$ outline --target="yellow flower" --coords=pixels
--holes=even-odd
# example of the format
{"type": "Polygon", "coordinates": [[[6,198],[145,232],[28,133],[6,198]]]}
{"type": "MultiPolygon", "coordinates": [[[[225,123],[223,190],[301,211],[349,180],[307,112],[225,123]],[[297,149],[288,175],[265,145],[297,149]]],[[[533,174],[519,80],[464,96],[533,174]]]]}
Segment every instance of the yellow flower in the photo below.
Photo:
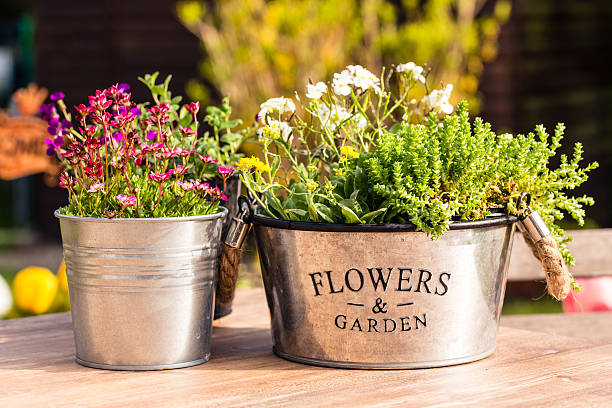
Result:
{"type": "Polygon", "coordinates": [[[249,171],[253,169],[258,172],[270,171],[271,167],[262,162],[259,158],[253,156],[251,157],[247,157],[241,158],[237,165],[237,168],[242,171],[249,171]]]}
{"type": "Polygon", "coordinates": [[[309,191],[313,191],[317,189],[319,184],[312,180],[308,180],[306,183],[306,187],[309,191]]]}
{"type": "Polygon", "coordinates": [[[359,153],[355,152],[354,147],[352,146],[342,146],[340,150],[341,155],[345,157],[356,158],[360,157],[359,156],[359,153]]]}

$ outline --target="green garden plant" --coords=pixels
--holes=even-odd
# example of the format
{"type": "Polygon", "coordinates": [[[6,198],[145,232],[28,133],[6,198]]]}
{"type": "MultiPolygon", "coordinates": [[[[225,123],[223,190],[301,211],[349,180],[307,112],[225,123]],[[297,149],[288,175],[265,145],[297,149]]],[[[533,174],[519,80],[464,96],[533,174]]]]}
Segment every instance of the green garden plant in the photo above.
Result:
{"type": "Polygon", "coordinates": [[[89,97],[89,103],[75,106],[76,114],[74,119],[64,103],[64,93],[58,92],[51,95],[52,104],[42,105],[40,113],[48,123],[47,154],[56,156],[64,168],[60,178],[60,186],[69,190],[69,204],[61,210],[62,214],[103,218],[175,217],[216,213],[220,201],[228,201],[224,193],[226,181],[234,171],[230,164],[241,157],[237,152],[244,133],[234,130],[241,122],[230,119],[231,111],[228,98],[224,99],[221,107],[207,107],[205,119],[212,130],[198,137],[199,118],[199,103],[195,102],[180,106],[181,96],[173,97],[169,89],[170,75],[161,83],[157,83],[158,73],[139,78],[151,92],[153,101],[139,104],[132,101],[129,84],[114,85],[89,97]],[[208,184],[217,177],[221,186],[208,184]]]}
{"type": "Polygon", "coordinates": [[[581,166],[582,146],[577,142],[572,158],[561,154],[559,167],[551,169],[549,163],[561,145],[564,126],[559,124],[551,137],[541,125],[527,135],[496,134],[481,118],[470,120],[467,103],[463,102],[456,107],[449,103],[453,85],[429,91],[423,68],[413,63],[402,64],[378,77],[360,66],[351,66],[334,76],[331,83],[308,84],[304,104],[299,104],[303,96],[296,95],[298,105],[288,98],[274,98],[262,104],[255,133],[264,148],[264,158],[249,157],[241,159],[238,165],[244,183],[257,201],[259,215],[297,221],[339,223],[411,223],[435,239],[447,231],[451,222],[457,220],[479,220],[499,211],[517,215],[526,210],[518,200],[523,192],[532,195],[531,207],[539,212],[557,239],[567,263],[573,265],[573,258],[565,247],[565,231],[555,223],[568,215],[582,225],[584,218],[584,206],[594,204],[591,197],[573,197],[568,193],[587,180],[588,172],[597,167],[597,163],[581,166]],[[411,97],[424,92],[425,96],[420,99],[411,97]]]}

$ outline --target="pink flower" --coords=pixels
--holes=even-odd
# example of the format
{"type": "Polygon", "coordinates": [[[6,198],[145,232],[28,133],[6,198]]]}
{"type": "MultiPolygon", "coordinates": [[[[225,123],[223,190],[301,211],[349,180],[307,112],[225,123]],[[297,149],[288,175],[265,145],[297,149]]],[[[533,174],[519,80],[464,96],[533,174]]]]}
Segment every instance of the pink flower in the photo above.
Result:
{"type": "Polygon", "coordinates": [[[185,105],[186,110],[192,114],[196,114],[199,110],[199,102],[192,102],[188,105],[185,105]]]}
{"type": "Polygon", "coordinates": [[[181,165],[177,165],[174,170],[174,174],[177,176],[183,176],[189,169],[189,167],[185,167],[181,165]]]}
{"type": "Polygon", "coordinates": [[[198,180],[195,184],[195,189],[199,191],[203,191],[208,192],[209,189],[210,191],[210,187],[208,183],[200,183],[198,180]]]}
{"type": "Polygon", "coordinates": [[[190,150],[186,149],[182,150],[179,149],[179,155],[183,157],[188,156],[196,152],[194,151],[196,150],[190,150]]]}
{"type": "Polygon", "coordinates": [[[185,191],[189,191],[194,190],[194,189],[196,186],[194,182],[185,182],[177,181],[176,183],[185,191]]]}
{"type": "Polygon", "coordinates": [[[149,146],[151,150],[160,150],[164,148],[165,147],[165,143],[161,142],[156,142],[149,145],[149,146]]]}
{"type": "Polygon", "coordinates": [[[235,168],[229,167],[220,166],[217,168],[217,172],[221,177],[225,178],[231,176],[235,170],[233,169],[235,168]]]}
{"type": "Polygon", "coordinates": [[[156,173],[149,174],[150,179],[154,180],[155,182],[162,183],[166,181],[173,175],[174,171],[175,170],[171,169],[165,173],[159,174],[154,174],[156,173]]]}
{"type": "Polygon", "coordinates": [[[170,107],[168,104],[163,103],[158,106],[154,106],[147,109],[151,116],[149,122],[154,125],[164,125],[170,118],[165,114],[169,111],[170,107]]]}
{"type": "Polygon", "coordinates": [[[138,199],[134,196],[129,196],[121,194],[120,194],[116,196],[116,198],[123,207],[131,206],[136,205],[138,199]]]}
{"type": "Polygon", "coordinates": [[[204,164],[217,163],[217,160],[214,159],[210,156],[204,156],[199,153],[197,153],[197,155],[204,164]]]}
{"type": "Polygon", "coordinates": [[[196,134],[195,133],[195,131],[190,127],[184,127],[179,125],[178,127],[180,132],[184,135],[187,136],[196,134]]]}
{"type": "Polygon", "coordinates": [[[224,201],[228,201],[227,197],[226,196],[223,191],[220,190],[218,186],[216,186],[213,188],[208,189],[208,193],[210,196],[212,200],[216,201],[220,200],[224,201]]]}
{"type": "Polygon", "coordinates": [[[72,180],[69,174],[65,171],[60,174],[59,179],[59,184],[58,182],[59,187],[64,188],[69,188],[72,184],[72,180]]]}
{"type": "Polygon", "coordinates": [[[86,106],[83,104],[79,104],[81,105],[75,105],[75,109],[79,112],[79,114],[83,117],[87,116],[90,112],[92,107],[86,106]]]}
{"type": "Polygon", "coordinates": [[[87,191],[88,192],[92,193],[97,192],[104,188],[105,184],[106,183],[92,183],[87,191]]]}

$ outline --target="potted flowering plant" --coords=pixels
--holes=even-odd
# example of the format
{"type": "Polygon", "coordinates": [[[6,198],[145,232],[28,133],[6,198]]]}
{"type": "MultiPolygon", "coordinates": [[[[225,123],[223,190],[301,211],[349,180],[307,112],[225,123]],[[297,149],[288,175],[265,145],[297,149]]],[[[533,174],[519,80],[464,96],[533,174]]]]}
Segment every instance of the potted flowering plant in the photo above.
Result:
{"type": "Polygon", "coordinates": [[[564,128],[559,124],[551,137],[541,125],[528,135],[494,134],[490,125],[477,118],[471,121],[465,102],[455,107],[449,102],[453,85],[429,90],[424,68],[408,62],[376,76],[361,66],[349,66],[327,83],[308,84],[305,101],[298,110],[294,101],[279,97],[262,104],[257,133],[264,146],[264,158],[246,157],[237,166],[257,208],[247,218],[254,226],[272,322],[275,353],[290,360],[325,366],[371,368],[399,368],[430,367],[468,362],[486,357],[494,350],[515,223],[525,231],[544,266],[551,294],[562,299],[574,284],[564,264],[574,261],[565,248],[564,232],[555,222],[568,214],[582,224],[585,206],[594,203],[591,197],[572,197],[566,193],[584,182],[596,163],[581,167],[582,146],[576,144],[572,159],[562,155],[559,168],[550,169],[549,162],[559,148],[564,128]]]}
{"type": "Polygon", "coordinates": [[[69,113],[60,91],[50,96],[55,104],[44,105],[40,111],[49,124],[48,154],[57,156],[64,169],[60,176],[60,186],[68,190],[69,204],[54,213],[60,220],[69,287],[78,363],[93,367],[136,370],[184,367],[208,361],[214,291],[223,220],[228,211],[219,204],[227,201],[225,187],[234,170],[221,164],[201,150],[197,140],[199,107],[196,102],[180,106],[181,97],[173,97],[168,89],[170,78],[157,85],[155,73],[140,79],[151,89],[153,102],[138,104],[132,101],[129,86],[125,84],[114,85],[89,97],[89,103],[75,106],[76,115],[69,113]],[[214,176],[219,177],[221,187],[212,185],[204,180],[214,176]]]}

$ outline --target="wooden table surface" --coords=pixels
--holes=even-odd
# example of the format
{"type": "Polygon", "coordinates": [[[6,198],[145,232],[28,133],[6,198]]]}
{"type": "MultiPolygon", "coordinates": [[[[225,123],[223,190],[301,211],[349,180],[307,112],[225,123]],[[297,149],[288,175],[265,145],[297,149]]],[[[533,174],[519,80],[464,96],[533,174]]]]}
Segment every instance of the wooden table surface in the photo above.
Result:
{"type": "Polygon", "coordinates": [[[273,355],[265,297],[261,289],[238,290],[233,314],[215,323],[212,344],[212,360],[202,365],[183,369],[153,372],[114,372],[83,367],[74,362],[74,346],[69,313],[0,322],[0,407],[116,407],[285,406],[427,406],[448,407],[471,406],[561,407],[612,406],[612,343],[552,335],[506,327],[500,327],[497,351],[490,357],[478,362],[457,366],[424,370],[378,371],[331,369],[303,365],[283,360],[273,355]]]}

